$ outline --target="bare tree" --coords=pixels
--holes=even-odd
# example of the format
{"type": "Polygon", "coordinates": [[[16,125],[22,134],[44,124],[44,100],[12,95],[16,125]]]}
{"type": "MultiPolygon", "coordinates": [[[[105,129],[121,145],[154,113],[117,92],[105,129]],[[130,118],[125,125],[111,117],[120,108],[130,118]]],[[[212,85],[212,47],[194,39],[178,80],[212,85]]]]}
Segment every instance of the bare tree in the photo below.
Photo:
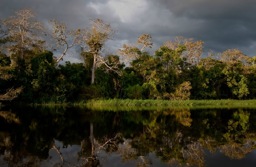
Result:
{"type": "Polygon", "coordinates": [[[91,79],[91,84],[94,84],[95,80],[95,72],[97,68],[100,64],[104,64],[107,67],[114,70],[111,66],[108,65],[104,58],[101,54],[101,52],[103,48],[106,41],[110,39],[114,32],[110,25],[105,23],[100,19],[96,19],[91,22],[92,25],[91,26],[84,34],[83,38],[85,43],[88,46],[89,50],[87,51],[93,55],[93,59],[91,79]]]}
{"type": "Polygon", "coordinates": [[[137,42],[135,45],[131,45],[125,44],[123,46],[120,50],[119,48],[119,53],[123,56],[124,56],[125,61],[131,61],[131,60],[139,58],[139,57],[143,51],[147,48],[152,48],[153,44],[152,42],[152,38],[150,34],[142,34],[142,35],[138,37],[137,42]]]}
{"type": "Polygon", "coordinates": [[[139,36],[137,41],[138,45],[142,45],[141,49],[140,50],[141,52],[145,50],[144,49],[148,47],[148,48],[152,48],[153,44],[152,42],[152,38],[150,34],[141,34],[143,35],[139,36]]]}
{"type": "Polygon", "coordinates": [[[45,49],[43,48],[44,40],[39,36],[40,32],[43,32],[43,28],[42,24],[34,19],[34,15],[32,11],[27,9],[26,9],[16,12],[16,15],[9,18],[3,21],[4,26],[6,26],[7,34],[9,42],[8,47],[7,45],[8,51],[13,55],[17,55],[20,59],[24,59],[25,53],[23,53],[27,50],[36,49],[41,50],[45,49]]]}
{"type": "Polygon", "coordinates": [[[246,55],[241,51],[237,49],[229,49],[227,50],[222,53],[220,58],[222,62],[227,62],[225,63],[232,64],[237,63],[239,62],[245,64],[245,65],[249,63],[250,57],[246,55]]]}
{"type": "Polygon", "coordinates": [[[182,56],[186,58],[188,63],[193,64],[198,64],[203,51],[203,41],[195,41],[191,38],[187,39],[183,37],[176,37],[174,41],[166,41],[164,45],[173,50],[177,49],[180,46],[185,46],[185,50],[182,54],[182,56]]]}
{"type": "Polygon", "coordinates": [[[69,30],[65,24],[64,23],[60,23],[55,20],[53,20],[51,21],[52,27],[52,36],[55,41],[56,39],[57,44],[57,48],[62,47],[63,50],[60,56],[58,57],[56,61],[57,63],[60,62],[67,53],[69,49],[73,48],[73,47],[81,44],[82,42],[82,30],[80,29],[73,30],[69,30]]]}

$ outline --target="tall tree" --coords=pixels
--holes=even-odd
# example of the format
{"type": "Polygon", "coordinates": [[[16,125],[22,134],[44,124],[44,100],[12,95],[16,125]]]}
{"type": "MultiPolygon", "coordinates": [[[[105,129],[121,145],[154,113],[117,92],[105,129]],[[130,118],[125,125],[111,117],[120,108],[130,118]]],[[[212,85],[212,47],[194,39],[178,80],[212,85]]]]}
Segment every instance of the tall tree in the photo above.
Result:
{"type": "Polygon", "coordinates": [[[7,31],[6,31],[9,42],[7,46],[8,50],[12,56],[12,61],[14,58],[14,63],[16,63],[17,59],[24,59],[26,51],[31,50],[37,50],[41,51],[44,50],[44,41],[40,35],[40,33],[43,34],[43,27],[41,23],[34,19],[35,16],[31,10],[25,9],[26,10],[21,10],[15,13],[17,14],[3,21],[4,24],[7,31]]]}
{"type": "Polygon", "coordinates": [[[207,56],[209,57],[203,58],[201,59],[198,65],[191,69],[190,72],[191,77],[191,81],[193,88],[192,90],[193,98],[198,99],[208,99],[225,98],[224,96],[228,95],[227,94],[227,90],[225,82],[225,75],[223,74],[223,70],[225,67],[225,63],[224,63],[219,60],[215,59],[211,56],[207,56]]]}
{"type": "MultiPolygon", "coordinates": [[[[29,70],[29,63],[32,57],[38,53],[44,51],[44,41],[42,36],[43,34],[43,27],[41,23],[36,20],[34,15],[32,11],[27,9],[17,11],[15,15],[3,20],[0,34],[1,52],[3,53],[11,60],[11,64],[8,63],[8,65],[4,67],[1,67],[1,77],[12,81],[5,85],[5,88],[10,90],[7,90],[7,95],[10,91],[13,92],[18,92],[20,93],[23,89],[24,83],[28,83],[28,76],[27,74],[29,70]]],[[[7,60],[7,58],[4,59],[7,60]]]]}
{"type": "Polygon", "coordinates": [[[108,66],[108,65],[101,54],[101,52],[103,48],[106,41],[110,39],[114,32],[110,25],[104,22],[100,19],[95,19],[97,20],[93,20],[92,23],[91,28],[87,29],[83,37],[85,43],[89,48],[88,52],[91,53],[93,57],[92,66],[91,73],[92,71],[91,78],[91,84],[94,84],[95,80],[95,72],[97,68],[100,64],[105,64],[110,69],[114,70],[112,67],[108,66]]]}
{"type": "Polygon", "coordinates": [[[221,61],[225,62],[226,64],[225,68],[223,70],[224,75],[225,73],[227,85],[230,88],[233,98],[238,98],[240,99],[246,97],[249,93],[248,85],[248,81],[245,74],[244,67],[244,66],[248,64],[249,60],[249,57],[242,53],[240,50],[236,49],[231,49],[224,51],[221,56],[221,61]]]}

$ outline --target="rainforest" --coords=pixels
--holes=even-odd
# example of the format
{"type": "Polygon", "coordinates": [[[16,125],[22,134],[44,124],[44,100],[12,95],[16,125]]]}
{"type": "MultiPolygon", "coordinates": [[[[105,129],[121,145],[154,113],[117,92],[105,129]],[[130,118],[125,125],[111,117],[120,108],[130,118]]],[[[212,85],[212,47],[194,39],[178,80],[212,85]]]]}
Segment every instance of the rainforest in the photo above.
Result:
{"type": "Polygon", "coordinates": [[[256,82],[255,78],[256,72],[256,57],[247,56],[239,50],[234,48],[218,53],[211,52],[207,53],[203,50],[204,41],[197,41],[181,37],[168,41],[163,41],[163,45],[152,52],[153,41],[150,34],[143,34],[139,36],[137,41],[125,44],[113,53],[105,53],[106,42],[112,39],[115,33],[111,26],[100,19],[92,20],[91,25],[85,28],[70,29],[67,25],[56,20],[50,20],[46,28],[43,23],[38,21],[31,10],[22,10],[17,12],[14,16],[7,18],[1,20],[0,29],[0,101],[12,101],[26,103],[60,103],[86,101],[92,99],[161,99],[165,100],[232,99],[254,99],[256,95],[256,82]],[[69,56],[68,50],[80,48],[77,54],[80,58],[82,62],[62,61],[69,56]]]}

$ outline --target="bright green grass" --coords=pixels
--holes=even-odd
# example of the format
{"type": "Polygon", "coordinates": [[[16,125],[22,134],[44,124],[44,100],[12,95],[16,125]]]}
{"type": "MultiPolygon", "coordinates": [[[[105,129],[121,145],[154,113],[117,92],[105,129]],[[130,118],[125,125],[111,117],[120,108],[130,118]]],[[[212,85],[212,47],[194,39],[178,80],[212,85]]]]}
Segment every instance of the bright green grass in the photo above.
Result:
{"type": "Polygon", "coordinates": [[[85,105],[88,108],[94,110],[108,110],[115,111],[122,110],[120,111],[129,110],[153,110],[157,109],[176,108],[189,108],[193,109],[208,108],[255,108],[256,110],[256,100],[133,100],[127,99],[123,100],[117,99],[113,99],[109,100],[91,100],[84,103],[76,104],[81,107],[85,105]]]}

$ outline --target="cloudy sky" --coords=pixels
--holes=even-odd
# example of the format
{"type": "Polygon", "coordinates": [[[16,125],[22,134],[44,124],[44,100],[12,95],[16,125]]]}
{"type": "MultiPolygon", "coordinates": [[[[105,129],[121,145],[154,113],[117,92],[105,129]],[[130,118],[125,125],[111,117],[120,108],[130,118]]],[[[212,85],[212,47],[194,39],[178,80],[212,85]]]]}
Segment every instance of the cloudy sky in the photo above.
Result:
{"type": "Polygon", "coordinates": [[[216,52],[221,52],[227,49],[238,48],[246,54],[252,56],[256,55],[256,0],[0,0],[0,18],[5,18],[9,16],[14,15],[15,11],[27,8],[31,9],[35,12],[37,17],[43,21],[54,19],[65,22],[70,26],[77,27],[87,27],[90,19],[100,18],[111,25],[117,32],[114,38],[110,43],[112,48],[120,48],[123,43],[134,43],[139,35],[146,33],[151,34],[152,36],[155,49],[168,40],[172,40],[177,36],[182,36],[186,38],[192,38],[196,40],[201,40],[205,42],[204,49],[206,53],[209,49],[216,52]]]}

